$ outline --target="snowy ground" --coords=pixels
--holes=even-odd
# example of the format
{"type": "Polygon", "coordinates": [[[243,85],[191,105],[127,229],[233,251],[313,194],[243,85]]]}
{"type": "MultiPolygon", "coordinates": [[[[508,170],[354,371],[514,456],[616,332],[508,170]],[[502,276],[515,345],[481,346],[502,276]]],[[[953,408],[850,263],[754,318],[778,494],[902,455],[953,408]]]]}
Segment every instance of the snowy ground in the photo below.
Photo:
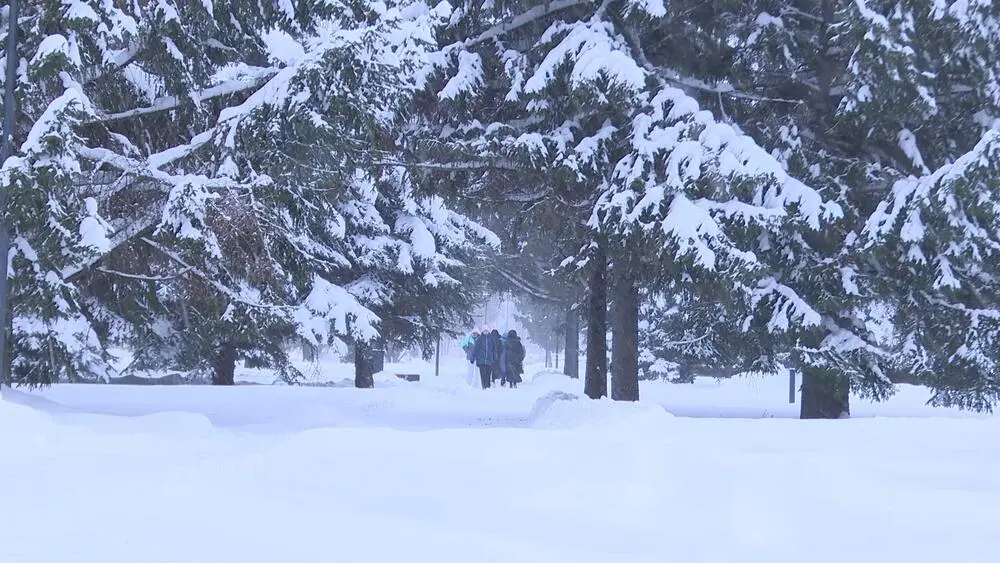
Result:
{"type": "MultiPolygon", "coordinates": [[[[908,387],[884,406],[855,401],[853,421],[790,421],[798,406],[787,404],[787,380],[700,381],[693,385],[646,384],[638,406],[567,399],[581,384],[544,372],[517,390],[477,390],[466,385],[464,364],[449,361],[436,379],[431,364],[391,365],[374,390],[328,387],[244,386],[234,387],[58,386],[39,393],[6,392],[0,410],[0,563],[229,563],[341,561],[376,562],[679,562],[760,563],[887,562],[995,563],[1000,552],[1000,418],[925,407],[926,392],[908,387]],[[396,372],[422,372],[421,383],[405,383],[390,376],[396,372]]],[[[334,381],[350,374],[330,364],[322,369],[334,381]]]]}

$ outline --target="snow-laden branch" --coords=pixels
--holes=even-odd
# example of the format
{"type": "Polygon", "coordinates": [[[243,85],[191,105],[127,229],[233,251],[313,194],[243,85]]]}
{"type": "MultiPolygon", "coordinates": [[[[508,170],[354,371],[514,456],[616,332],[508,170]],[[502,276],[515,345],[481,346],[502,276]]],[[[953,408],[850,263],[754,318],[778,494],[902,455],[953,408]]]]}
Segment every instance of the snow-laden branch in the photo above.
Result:
{"type": "MultiPolygon", "coordinates": [[[[162,209],[173,188],[187,184],[198,184],[207,189],[225,189],[237,186],[231,179],[225,178],[211,179],[204,175],[186,174],[175,175],[158,169],[157,166],[163,166],[191,153],[210,139],[212,130],[197,135],[190,143],[149,156],[147,163],[118,154],[106,148],[78,147],[77,152],[80,156],[99,164],[106,164],[136,177],[156,181],[163,187],[163,199],[156,200],[150,211],[139,216],[122,228],[117,228],[109,240],[109,251],[124,245],[142,233],[156,226],[162,219],[162,209]]],[[[93,256],[81,262],[64,269],[61,273],[63,279],[69,281],[100,262],[107,253],[93,256]]]]}
{"type": "Polygon", "coordinates": [[[113,57],[102,66],[98,66],[85,70],[82,74],[80,82],[82,85],[86,85],[124,68],[136,60],[145,48],[146,44],[145,39],[131,44],[113,57]]]}
{"type": "MultiPolygon", "coordinates": [[[[278,69],[269,68],[262,70],[259,74],[242,79],[230,80],[208,88],[191,93],[191,99],[200,102],[218,97],[230,95],[257,88],[277,74],[278,69]]],[[[87,124],[98,123],[105,123],[172,110],[178,108],[187,100],[179,96],[164,96],[154,101],[148,106],[121,112],[102,115],[85,123],[87,124]]]]}
{"type": "Polygon", "coordinates": [[[670,341],[658,343],[659,345],[664,347],[683,346],[695,344],[704,340],[713,334],[710,332],[699,337],[690,339],[674,341],[670,341]]]}
{"type": "Polygon", "coordinates": [[[101,147],[76,147],[76,152],[82,157],[98,164],[106,164],[125,172],[141,177],[162,182],[168,185],[173,186],[193,182],[205,183],[220,182],[220,187],[233,185],[233,181],[227,178],[213,179],[203,175],[191,174],[182,174],[176,175],[159,169],[160,167],[173,162],[189,155],[209,141],[214,130],[210,130],[194,137],[191,142],[171,148],[149,156],[145,162],[124,156],[109,149],[101,147]]]}
{"type": "Polygon", "coordinates": [[[291,309],[291,307],[279,305],[275,306],[252,302],[237,294],[220,282],[216,280],[210,275],[199,268],[189,264],[178,254],[147,237],[140,237],[140,240],[152,248],[159,251],[172,261],[183,268],[197,276],[234,302],[251,308],[267,310],[286,309],[291,309]]]}
{"type": "Polygon", "coordinates": [[[381,160],[373,162],[373,165],[381,167],[392,167],[396,166],[423,169],[453,171],[467,171],[493,169],[512,171],[524,171],[529,169],[509,159],[482,159],[480,160],[473,160],[450,162],[408,162],[400,160],[381,160]]]}
{"type": "Polygon", "coordinates": [[[98,268],[99,272],[115,276],[144,281],[160,282],[169,281],[180,278],[189,272],[190,268],[185,268],[175,274],[167,276],[156,276],[140,274],[133,274],[101,267],[103,268],[98,268]]]}
{"type": "MultiPolygon", "coordinates": [[[[162,219],[162,209],[166,202],[167,197],[165,194],[163,199],[157,200],[148,212],[137,217],[124,227],[117,228],[109,238],[109,252],[127,243],[144,232],[156,226],[162,219]]],[[[105,258],[109,254],[105,253],[91,256],[89,259],[65,269],[61,273],[62,279],[69,283],[105,258]]]]}
{"type": "Polygon", "coordinates": [[[552,13],[570,8],[587,4],[592,4],[592,0],[556,0],[540,4],[488,29],[475,37],[454,45],[449,48],[468,48],[499,37],[535,22],[552,13]]]}

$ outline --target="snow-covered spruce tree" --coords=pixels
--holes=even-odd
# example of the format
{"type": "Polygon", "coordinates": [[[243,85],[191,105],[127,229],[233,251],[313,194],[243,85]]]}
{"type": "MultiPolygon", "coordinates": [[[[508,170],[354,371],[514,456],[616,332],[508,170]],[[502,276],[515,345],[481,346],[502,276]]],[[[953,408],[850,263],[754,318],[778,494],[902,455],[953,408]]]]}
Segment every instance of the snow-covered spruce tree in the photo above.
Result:
{"type": "Polygon", "coordinates": [[[754,373],[774,375],[788,350],[776,347],[786,344],[780,338],[748,338],[741,324],[732,322],[730,317],[738,304],[724,279],[700,284],[697,292],[686,291],[682,285],[678,291],[662,290],[643,292],[643,302],[640,315],[640,377],[647,379],[668,379],[675,382],[692,383],[696,376],[727,377],[754,373]]]}
{"type": "MultiPolygon", "coordinates": [[[[837,214],[836,206],[826,207],[816,193],[788,177],[779,164],[743,135],[719,123],[680,90],[668,87],[643,54],[643,44],[653,44],[667,11],[662,3],[564,1],[541,4],[466,5],[452,20],[453,40],[445,50],[451,64],[439,90],[444,137],[467,147],[469,152],[546,173],[541,189],[549,200],[563,202],[579,212],[564,215],[570,220],[587,219],[598,196],[602,198],[594,220],[581,238],[592,275],[588,308],[593,313],[588,334],[603,332],[605,266],[601,257],[610,255],[614,270],[616,309],[623,313],[618,326],[618,382],[612,392],[619,399],[637,398],[638,353],[636,340],[639,301],[636,274],[697,285],[692,275],[720,276],[740,290],[746,310],[765,310],[773,315],[769,322],[754,316],[751,321],[781,331],[798,322],[818,323],[818,314],[774,274],[782,264],[780,246],[757,248],[763,236],[782,229],[797,231],[818,228],[822,217],[837,214]],[[682,215],[693,221],[670,223],[664,232],[662,222],[682,215]]],[[[603,342],[588,360],[588,376],[596,373],[593,396],[602,396],[603,342]]]]}
{"type": "MultiPolygon", "coordinates": [[[[925,367],[950,362],[965,329],[957,329],[949,346],[940,344],[949,339],[925,333],[923,344],[914,346],[915,338],[924,322],[950,329],[960,325],[938,319],[912,295],[934,285],[930,277],[920,286],[904,262],[912,248],[891,233],[903,226],[904,211],[885,214],[911,196],[897,181],[911,175],[919,177],[961,158],[977,144],[996,112],[996,7],[990,2],[953,3],[826,0],[805,2],[779,1],[719,3],[671,2],[671,10],[689,17],[688,33],[671,35],[683,43],[666,41],[646,55],[664,69],[663,76],[731,120],[779,158],[788,172],[820,190],[845,211],[842,219],[793,243],[798,264],[783,278],[813,303],[823,320],[816,330],[792,342],[791,364],[803,372],[802,415],[828,417],[848,413],[848,387],[880,397],[891,391],[890,375],[901,370],[942,373],[925,367]],[[913,355],[887,354],[894,340],[878,333],[879,309],[897,310],[898,339],[913,355]],[[703,54],[696,60],[675,53],[695,48],[703,54]],[[866,237],[858,238],[871,213],[876,212],[866,237]],[[910,364],[889,360],[910,357],[910,364]]],[[[957,393],[941,391],[938,400],[959,403],[963,377],[954,377],[957,393]]],[[[955,239],[961,235],[930,235],[926,241],[955,239]]],[[[982,404],[982,391],[972,391],[969,400],[982,404]]],[[[734,338],[734,345],[744,347],[747,341],[734,338]]],[[[944,377],[934,385],[943,388],[944,377]]]]}
{"type": "Polygon", "coordinates": [[[818,316],[804,329],[778,335],[759,331],[732,331],[729,326],[701,327],[696,338],[708,334],[731,334],[710,349],[721,358],[738,356],[747,351],[772,353],[803,375],[801,416],[834,418],[848,415],[850,390],[879,398],[891,392],[889,342],[877,331],[878,311],[892,294],[888,281],[868,254],[855,243],[866,218],[875,208],[884,170],[883,149],[866,137],[866,130],[845,119],[840,108],[856,34],[868,33],[868,26],[851,27],[850,15],[857,3],[835,0],[801,2],[781,1],[701,3],[671,2],[671,11],[688,19],[684,33],[665,34],[672,39],[645,51],[663,79],[683,89],[720,118],[727,119],[769,151],[787,173],[813,187],[842,210],[841,216],[817,229],[775,231],[759,242],[765,247],[784,249],[785,263],[773,272],[808,302],[818,316]],[[700,57],[676,57],[677,52],[700,52],[700,57]]]}
{"type": "Polygon", "coordinates": [[[892,280],[896,335],[901,343],[901,368],[915,374],[936,392],[931,403],[988,411],[1000,398],[1000,99],[1000,6],[986,0],[948,3],[913,0],[899,3],[859,2],[850,15],[855,31],[865,24],[872,30],[864,35],[857,31],[843,107],[845,117],[867,132],[869,143],[884,149],[879,153],[885,194],[865,226],[863,249],[873,254],[883,274],[892,280]]]}
{"type": "MultiPolygon", "coordinates": [[[[454,186],[454,194],[464,202],[463,208],[478,217],[489,217],[489,226],[507,236],[495,270],[484,274],[496,278],[503,290],[521,291],[562,301],[567,309],[567,322],[578,324],[570,305],[579,301],[576,276],[556,272],[565,255],[574,253],[589,230],[585,223],[595,196],[598,179],[575,169],[560,154],[575,135],[584,138],[604,121],[598,114],[600,108],[575,107],[575,101],[558,99],[550,106],[551,93],[542,91],[546,71],[560,55],[543,36],[549,27],[588,18],[600,5],[589,1],[559,1],[548,3],[521,1],[500,3],[468,1],[456,9],[448,25],[440,32],[441,66],[418,105],[424,118],[425,141],[413,147],[423,157],[449,163],[448,167],[435,171],[440,184],[454,186]]],[[[567,345],[578,347],[578,339],[567,336],[567,345]]],[[[573,362],[567,368],[573,375],[577,370],[573,362]]]]}
{"type": "Polygon", "coordinates": [[[19,96],[23,109],[20,152],[4,169],[12,185],[15,235],[15,361],[21,381],[43,383],[70,374],[102,375],[108,370],[102,349],[113,342],[134,348],[138,365],[214,371],[216,382],[229,383],[238,357],[274,366],[286,379],[296,376],[278,343],[294,332],[313,341],[340,337],[364,341],[377,335],[378,313],[423,287],[449,285],[461,263],[448,253],[477,243],[484,233],[407,178],[395,144],[404,109],[419,83],[426,52],[434,44],[429,32],[441,14],[422,3],[302,2],[295,5],[232,1],[125,3],[78,0],[32,7],[22,21],[26,64],[19,96]]]}

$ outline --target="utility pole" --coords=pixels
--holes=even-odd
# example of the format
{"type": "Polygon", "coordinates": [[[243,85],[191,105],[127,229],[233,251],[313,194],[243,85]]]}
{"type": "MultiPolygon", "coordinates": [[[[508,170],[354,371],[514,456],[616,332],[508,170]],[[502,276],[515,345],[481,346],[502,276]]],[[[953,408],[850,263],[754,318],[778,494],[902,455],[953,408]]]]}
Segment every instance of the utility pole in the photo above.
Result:
{"type": "MultiPolygon", "coordinates": [[[[8,350],[7,333],[9,304],[8,261],[10,242],[10,215],[8,211],[9,194],[7,188],[9,182],[5,181],[0,184],[0,387],[10,384],[11,378],[8,372],[9,363],[7,359],[8,350]]],[[[18,61],[17,53],[18,9],[18,0],[8,0],[8,35],[5,83],[2,151],[0,151],[0,168],[13,153],[15,88],[17,77],[16,73],[18,61]]]]}

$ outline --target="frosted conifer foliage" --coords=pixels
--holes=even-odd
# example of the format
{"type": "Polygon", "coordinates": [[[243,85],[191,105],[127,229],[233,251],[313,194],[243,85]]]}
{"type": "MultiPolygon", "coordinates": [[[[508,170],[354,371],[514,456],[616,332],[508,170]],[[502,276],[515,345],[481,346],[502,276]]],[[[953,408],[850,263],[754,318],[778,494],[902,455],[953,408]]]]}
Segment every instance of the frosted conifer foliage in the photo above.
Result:
{"type": "Polygon", "coordinates": [[[452,252],[468,252],[490,237],[410,179],[396,143],[404,109],[426,74],[434,44],[433,30],[450,11],[420,2],[310,2],[277,4],[189,2],[113,3],[97,0],[64,0],[58,9],[29,8],[22,21],[23,51],[19,151],[4,167],[4,179],[13,187],[14,241],[15,341],[19,378],[36,383],[71,375],[106,375],[105,345],[126,344],[138,351],[135,366],[205,370],[219,347],[232,345],[246,360],[273,367],[293,378],[280,344],[293,334],[316,343],[375,337],[380,319],[371,307],[401,298],[383,278],[417,279],[416,287],[448,285],[463,264],[452,252]],[[39,357],[57,357],[42,367],[39,357]]]}

